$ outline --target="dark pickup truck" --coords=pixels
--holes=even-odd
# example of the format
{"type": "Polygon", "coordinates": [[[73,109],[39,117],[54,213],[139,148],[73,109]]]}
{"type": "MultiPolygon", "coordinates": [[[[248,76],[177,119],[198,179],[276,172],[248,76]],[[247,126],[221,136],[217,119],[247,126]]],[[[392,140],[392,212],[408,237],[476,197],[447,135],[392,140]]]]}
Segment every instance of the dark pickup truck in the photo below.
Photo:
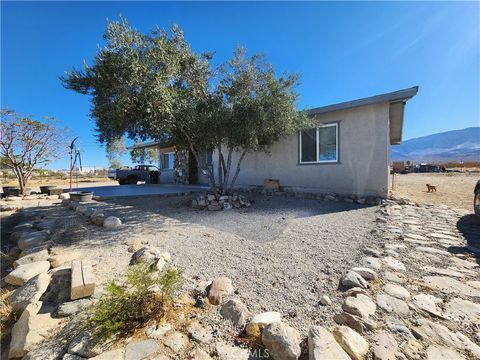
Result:
{"type": "Polygon", "coordinates": [[[124,169],[109,170],[108,175],[109,178],[118,181],[120,185],[135,184],[138,182],[144,182],[147,184],[156,184],[160,183],[160,173],[159,169],[155,166],[151,165],[138,165],[132,168],[124,169]]]}

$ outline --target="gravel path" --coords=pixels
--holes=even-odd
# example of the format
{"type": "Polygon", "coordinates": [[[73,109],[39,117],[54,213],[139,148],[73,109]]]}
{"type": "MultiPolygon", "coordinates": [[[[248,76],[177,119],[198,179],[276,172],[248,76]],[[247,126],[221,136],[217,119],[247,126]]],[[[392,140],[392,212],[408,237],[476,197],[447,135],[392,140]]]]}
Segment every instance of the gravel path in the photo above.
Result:
{"type": "Polygon", "coordinates": [[[77,247],[88,257],[98,261],[96,268],[97,276],[104,282],[116,278],[125,272],[131,255],[125,244],[126,240],[138,239],[171,253],[173,262],[184,270],[189,289],[218,276],[226,276],[232,279],[236,292],[235,296],[240,297],[254,313],[265,311],[280,311],[291,325],[306,334],[309,325],[325,321],[332,324],[330,315],[333,309],[321,306],[318,301],[323,294],[329,295],[335,303],[340,304],[341,295],[336,291],[342,272],[358,263],[361,247],[376,241],[370,233],[374,226],[376,207],[364,207],[352,204],[279,197],[259,197],[252,197],[254,204],[249,210],[235,210],[224,212],[197,211],[187,207],[189,201],[184,198],[167,198],[127,200],[97,204],[109,215],[119,216],[126,225],[120,230],[112,232],[87,224],[63,235],[65,245],[77,247]]]}

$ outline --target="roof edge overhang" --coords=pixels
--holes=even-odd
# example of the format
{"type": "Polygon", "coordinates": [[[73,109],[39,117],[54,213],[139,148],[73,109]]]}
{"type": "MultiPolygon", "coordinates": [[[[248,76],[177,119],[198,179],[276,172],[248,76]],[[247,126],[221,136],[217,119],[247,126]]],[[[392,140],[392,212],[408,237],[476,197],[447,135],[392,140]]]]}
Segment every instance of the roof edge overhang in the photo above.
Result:
{"type": "Polygon", "coordinates": [[[325,106],[311,109],[304,110],[307,115],[312,116],[337,111],[350,109],[358,107],[383,103],[389,103],[389,120],[390,144],[393,145],[400,144],[402,140],[403,125],[404,119],[404,110],[406,102],[417,94],[419,89],[418,85],[413,87],[396,91],[340,103],[325,106]]]}

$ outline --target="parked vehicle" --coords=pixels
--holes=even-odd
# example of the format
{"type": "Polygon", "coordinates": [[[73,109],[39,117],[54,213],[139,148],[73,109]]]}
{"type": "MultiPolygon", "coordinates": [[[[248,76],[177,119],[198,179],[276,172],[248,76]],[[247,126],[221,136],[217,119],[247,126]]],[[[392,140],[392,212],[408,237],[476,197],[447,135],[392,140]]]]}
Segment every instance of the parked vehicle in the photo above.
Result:
{"type": "Polygon", "coordinates": [[[474,211],[475,215],[480,217],[480,180],[479,180],[476,185],[474,191],[474,211]]]}
{"type": "Polygon", "coordinates": [[[156,166],[152,165],[137,165],[132,168],[123,169],[109,170],[108,177],[118,181],[120,185],[133,184],[137,184],[137,182],[144,182],[147,184],[158,184],[160,181],[160,171],[156,166]]]}

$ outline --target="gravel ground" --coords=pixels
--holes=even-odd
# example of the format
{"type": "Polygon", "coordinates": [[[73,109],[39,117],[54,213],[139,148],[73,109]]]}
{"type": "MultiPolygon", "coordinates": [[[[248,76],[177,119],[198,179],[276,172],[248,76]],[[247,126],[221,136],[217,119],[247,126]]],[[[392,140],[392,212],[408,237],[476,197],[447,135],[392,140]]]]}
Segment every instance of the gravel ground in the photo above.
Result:
{"type": "MultiPolygon", "coordinates": [[[[126,240],[138,239],[171,253],[174,264],[184,269],[188,289],[219,276],[227,276],[233,280],[235,295],[245,302],[252,312],[279,311],[290,324],[305,334],[311,324],[332,324],[331,316],[333,309],[321,306],[318,301],[323,294],[329,295],[334,302],[336,311],[340,310],[341,296],[336,290],[342,273],[358,263],[361,247],[376,241],[370,232],[374,227],[374,213],[377,207],[364,207],[352,204],[290,198],[257,196],[251,198],[255,203],[250,209],[221,212],[209,212],[190,209],[188,198],[163,198],[120,200],[94,204],[103,209],[107,215],[119,216],[125,223],[121,230],[107,231],[94,225],[73,223],[77,217],[72,210],[62,210],[72,215],[71,221],[65,214],[64,223],[72,225],[54,241],[62,245],[82,251],[85,256],[97,261],[96,274],[102,283],[115,279],[126,271],[131,254],[127,252],[126,240]]],[[[209,312],[213,318],[219,313],[209,312]]]]}

